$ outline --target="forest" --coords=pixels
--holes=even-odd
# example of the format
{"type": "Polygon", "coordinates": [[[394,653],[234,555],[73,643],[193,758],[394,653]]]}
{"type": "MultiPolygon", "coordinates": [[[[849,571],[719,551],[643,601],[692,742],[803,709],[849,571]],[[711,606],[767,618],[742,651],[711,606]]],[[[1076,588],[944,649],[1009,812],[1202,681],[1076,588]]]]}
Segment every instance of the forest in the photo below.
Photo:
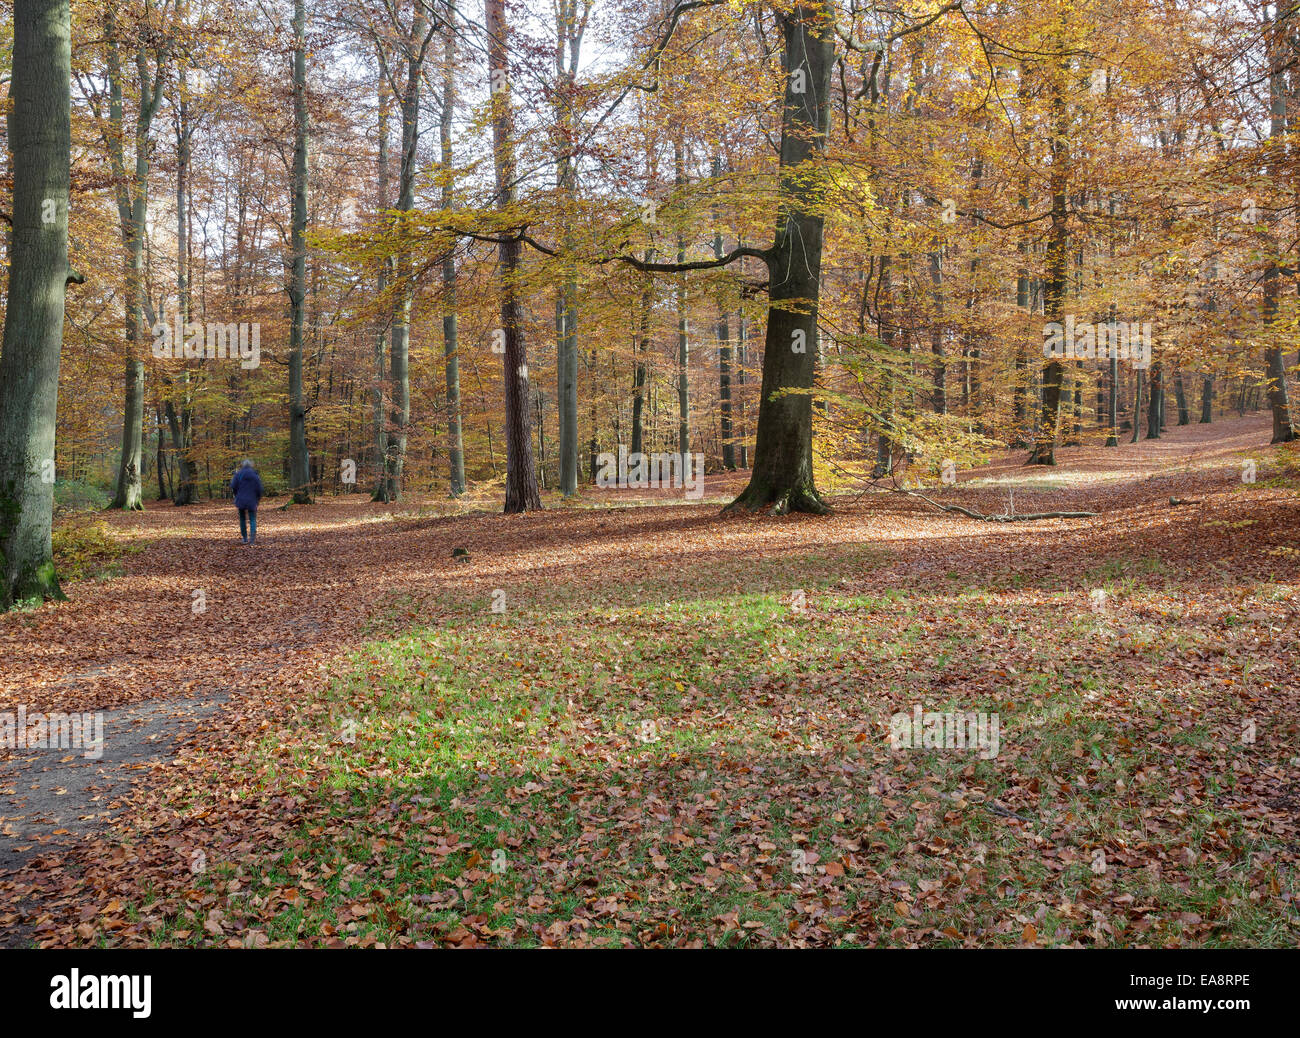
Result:
{"type": "Polygon", "coordinates": [[[1300,453],[1290,397],[1300,375],[1300,12],[1295,4],[1238,0],[19,0],[0,14],[0,215],[4,280],[0,410],[0,946],[940,946],[1296,947],[1300,453]]]}

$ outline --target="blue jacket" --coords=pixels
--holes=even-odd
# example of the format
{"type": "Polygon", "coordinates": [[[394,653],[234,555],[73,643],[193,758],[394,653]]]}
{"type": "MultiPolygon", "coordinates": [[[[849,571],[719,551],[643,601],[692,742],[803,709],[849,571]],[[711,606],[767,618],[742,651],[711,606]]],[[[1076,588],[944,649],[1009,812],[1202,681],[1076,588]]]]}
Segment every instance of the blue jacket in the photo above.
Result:
{"type": "Polygon", "coordinates": [[[260,476],[253,468],[247,467],[239,470],[232,479],[231,488],[235,505],[238,509],[256,510],[264,492],[260,476]]]}

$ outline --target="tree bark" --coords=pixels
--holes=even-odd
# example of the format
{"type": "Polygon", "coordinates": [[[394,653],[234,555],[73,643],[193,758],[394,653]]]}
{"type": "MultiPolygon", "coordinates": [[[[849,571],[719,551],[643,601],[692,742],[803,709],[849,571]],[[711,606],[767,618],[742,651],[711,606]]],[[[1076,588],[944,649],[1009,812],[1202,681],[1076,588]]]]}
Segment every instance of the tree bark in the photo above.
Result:
{"type": "Polygon", "coordinates": [[[817,321],[824,223],[820,202],[822,171],[818,168],[829,130],[831,73],[834,60],[833,14],[829,6],[801,6],[777,14],[783,37],[783,68],[786,73],[779,163],[781,203],[774,242],[767,255],[770,276],[769,303],[753,469],[748,487],[727,508],[781,514],[793,511],[820,514],[828,512],[815,487],[812,458],[811,394],[818,337],[817,321]]]}
{"type": "Polygon", "coordinates": [[[303,504],[311,502],[305,426],[306,411],[303,392],[303,340],[306,293],[306,258],[308,118],[306,100],[306,75],[305,0],[295,0],[293,21],[294,43],[292,83],[295,142],[292,175],[292,220],[290,241],[291,263],[291,281],[289,289],[291,312],[289,354],[290,484],[293,503],[303,504]]]}
{"type": "MultiPolygon", "coordinates": [[[[454,256],[450,254],[444,260],[442,274],[444,293],[443,333],[446,387],[448,410],[448,440],[450,495],[458,498],[466,489],[460,392],[458,345],[457,276],[454,256]]],[[[443,209],[450,210],[455,202],[451,176],[453,156],[451,132],[455,99],[455,77],[456,33],[448,29],[445,34],[444,47],[443,90],[440,124],[440,154],[444,178],[441,202],[443,209]]],[[[456,14],[455,0],[447,0],[446,18],[448,26],[454,26],[456,14]]]]}
{"type": "MultiPolygon", "coordinates": [[[[382,324],[376,331],[374,350],[374,382],[372,388],[372,433],[375,479],[372,500],[381,501],[385,499],[387,441],[384,400],[384,388],[386,381],[385,349],[388,329],[382,324]]],[[[376,47],[379,66],[378,109],[377,208],[382,215],[389,207],[388,156],[388,107],[390,94],[382,47],[376,47]]],[[[380,262],[376,275],[376,297],[382,300],[387,290],[387,277],[390,260],[385,258],[380,262]]]]}
{"type": "MultiPolygon", "coordinates": [[[[1068,254],[1067,194],[1068,188],[1068,123],[1063,80],[1066,71],[1062,68],[1053,80],[1050,183],[1052,203],[1047,251],[1048,269],[1044,287],[1044,309],[1049,321],[1063,324],[1068,254]]],[[[1054,465],[1064,370],[1062,358],[1052,357],[1042,369],[1042,399],[1041,414],[1033,448],[1028,460],[1029,464],[1054,465]]]]}
{"type": "Polygon", "coordinates": [[[69,0],[16,0],[13,18],[14,37],[8,139],[13,159],[13,212],[6,314],[0,358],[0,610],[26,600],[62,598],[51,551],[53,477],[59,368],[67,281],[74,278],[67,261],[71,134],[71,67],[69,0]]]}
{"type": "Polygon", "coordinates": [[[110,7],[105,14],[105,35],[108,46],[109,130],[106,136],[116,188],[116,200],[125,250],[125,340],[123,427],[121,452],[115,494],[109,507],[127,510],[142,510],[142,483],[144,395],[144,366],[141,354],[142,297],[144,292],[143,261],[147,219],[147,198],[149,159],[149,131],[161,97],[163,77],[151,74],[143,41],[136,46],[135,59],[140,101],[134,129],[134,172],[128,176],[125,169],[121,47],[115,14],[110,7]]]}
{"type": "MultiPolygon", "coordinates": [[[[504,335],[505,419],[507,447],[506,514],[542,508],[535,472],[529,425],[529,382],[526,345],[523,339],[518,279],[521,245],[517,237],[512,236],[501,241],[498,247],[501,299],[501,325],[504,335]]],[[[489,43],[489,71],[492,96],[494,163],[498,210],[507,215],[515,201],[513,142],[513,124],[507,65],[507,28],[504,11],[504,0],[486,0],[485,9],[489,43]]]]}

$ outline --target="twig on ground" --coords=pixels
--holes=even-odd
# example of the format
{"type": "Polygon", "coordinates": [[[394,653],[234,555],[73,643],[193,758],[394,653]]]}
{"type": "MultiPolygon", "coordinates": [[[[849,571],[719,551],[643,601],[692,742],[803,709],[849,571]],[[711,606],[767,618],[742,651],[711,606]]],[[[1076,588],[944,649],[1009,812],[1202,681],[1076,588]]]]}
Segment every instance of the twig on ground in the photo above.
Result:
{"type": "Polygon", "coordinates": [[[1055,518],[1076,518],[1095,517],[1098,513],[1090,511],[1055,511],[1017,514],[1013,513],[1006,513],[999,515],[987,515],[959,505],[943,505],[917,492],[898,488],[895,492],[906,494],[920,499],[945,512],[956,512],[977,520],[995,522],[1031,521],[1055,518]]]}

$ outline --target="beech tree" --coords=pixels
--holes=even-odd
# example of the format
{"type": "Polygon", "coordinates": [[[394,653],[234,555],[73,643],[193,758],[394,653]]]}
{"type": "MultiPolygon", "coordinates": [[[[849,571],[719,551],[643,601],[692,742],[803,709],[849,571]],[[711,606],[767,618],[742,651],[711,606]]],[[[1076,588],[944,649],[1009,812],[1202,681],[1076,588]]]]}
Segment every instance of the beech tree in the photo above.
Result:
{"type": "Polygon", "coordinates": [[[0,611],[26,599],[63,598],[53,563],[51,539],[59,368],[63,334],[66,283],[81,280],[68,264],[68,218],[71,140],[71,66],[69,0],[16,0],[8,137],[14,180],[11,239],[3,343],[0,349],[0,611]]]}

